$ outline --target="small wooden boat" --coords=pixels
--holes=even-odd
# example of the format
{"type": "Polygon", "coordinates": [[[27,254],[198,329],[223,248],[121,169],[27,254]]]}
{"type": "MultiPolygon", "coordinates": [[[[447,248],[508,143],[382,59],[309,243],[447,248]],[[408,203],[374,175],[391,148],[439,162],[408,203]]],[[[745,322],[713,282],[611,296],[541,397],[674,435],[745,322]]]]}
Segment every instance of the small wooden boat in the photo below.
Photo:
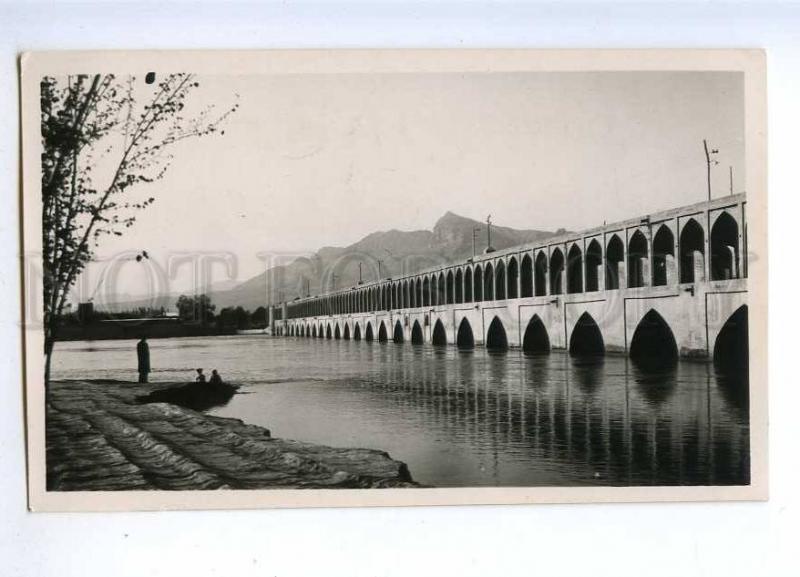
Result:
{"type": "Polygon", "coordinates": [[[227,404],[240,387],[239,385],[227,383],[212,384],[195,382],[186,384],[169,386],[151,391],[149,394],[137,397],[137,401],[141,403],[170,403],[198,411],[202,411],[227,404]]]}

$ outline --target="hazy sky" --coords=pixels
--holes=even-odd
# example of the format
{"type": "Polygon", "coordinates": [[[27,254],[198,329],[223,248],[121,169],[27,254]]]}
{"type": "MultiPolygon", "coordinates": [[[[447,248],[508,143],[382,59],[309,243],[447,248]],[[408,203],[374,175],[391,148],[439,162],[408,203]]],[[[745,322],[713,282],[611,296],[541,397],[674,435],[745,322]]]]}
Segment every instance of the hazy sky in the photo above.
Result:
{"type": "MultiPolygon", "coordinates": [[[[292,252],[347,245],[378,229],[428,229],[447,211],[482,220],[491,212],[495,224],[523,228],[576,230],[702,200],[707,196],[702,138],[720,150],[712,182],[714,197],[729,193],[728,166],[733,166],[735,191],[742,191],[744,179],[744,106],[741,73],[575,73],[527,73],[279,75],[236,77],[200,77],[200,86],[192,96],[196,104],[231,105],[238,93],[240,108],[227,124],[225,134],[188,142],[174,149],[174,161],[166,177],[144,191],[158,199],[124,237],[106,242],[98,255],[107,257],[126,249],[147,249],[163,267],[169,254],[196,250],[229,251],[239,256],[237,276],[243,279],[264,270],[256,254],[263,251],[292,252]]],[[[142,292],[134,274],[122,274],[120,292],[142,292]]],[[[190,279],[188,268],[177,275],[174,288],[182,289],[190,279]]]]}

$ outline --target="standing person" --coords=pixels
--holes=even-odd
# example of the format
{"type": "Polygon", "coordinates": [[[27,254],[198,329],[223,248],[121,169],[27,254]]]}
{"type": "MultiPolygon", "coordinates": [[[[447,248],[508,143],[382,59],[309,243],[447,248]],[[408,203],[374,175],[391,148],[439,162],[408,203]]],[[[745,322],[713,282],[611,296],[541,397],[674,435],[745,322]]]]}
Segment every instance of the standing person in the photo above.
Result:
{"type": "Polygon", "coordinates": [[[150,371],[150,361],[149,346],[146,340],[146,336],[142,336],[141,340],[137,344],[138,369],[139,377],[139,383],[148,383],[148,375],[150,371]]]}

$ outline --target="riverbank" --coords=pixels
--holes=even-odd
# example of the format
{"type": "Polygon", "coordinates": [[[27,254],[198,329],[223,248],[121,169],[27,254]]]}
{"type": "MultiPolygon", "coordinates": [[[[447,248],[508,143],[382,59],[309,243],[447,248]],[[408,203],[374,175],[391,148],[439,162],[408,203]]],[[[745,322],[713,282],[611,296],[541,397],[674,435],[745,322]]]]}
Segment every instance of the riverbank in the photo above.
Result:
{"type": "Polygon", "coordinates": [[[336,448],[271,437],[269,430],[236,419],[216,417],[168,403],[138,403],[137,397],[162,389],[184,384],[140,384],[121,381],[67,380],[51,382],[46,414],[47,472],[47,490],[155,490],[302,488],[375,488],[416,486],[404,463],[394,460],[385,452],[371,449],[336,448]]]}

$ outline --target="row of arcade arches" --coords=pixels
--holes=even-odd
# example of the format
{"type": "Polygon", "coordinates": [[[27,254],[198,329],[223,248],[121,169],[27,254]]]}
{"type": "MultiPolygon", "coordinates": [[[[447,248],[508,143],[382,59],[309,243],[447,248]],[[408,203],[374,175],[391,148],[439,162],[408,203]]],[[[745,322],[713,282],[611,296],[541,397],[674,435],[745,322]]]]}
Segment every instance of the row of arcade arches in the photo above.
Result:
{"type": "Polygon", "coordinates": [[[586,239],[589,244],[574,242],[564,247],[545,248],[423,275],[413,278],[383,283],[374,286],[358,288],[289,305],[289,318],[368,312],[457,304],[605,290],[697,282],[706,279],[706,258],[710,258],[708,272],[711,281],[743,277],[740,267],[740,230],[736,219],[726,210],[715,215],[707,246],[704,227],[694,217],[681,220],[677,242],[672,227],[666,222],[653,227],[651,242],[640,227],[627,236],[627,246],[622,233],[614,233],[607,237],[603,246],[601,237],[586,239]]]}
{"type": "MultiPolygon", "coordinates": [[[[642,318],[632,336],[629,348],[629,356],[644,363],[657,365],[674,362],[678,357],[678,348],[672,331],[668,324],[658,312],[651,308],[642,318]]],[[[743,305],[732,314],[721,330],[715,342],[713,353],[714,361],[719,365],[738,367],[746,365],[748,356],[748,325],[747,306],[743,305]]],[[[583,356],[599,356],[605,354],[605,345],[601,329],[587,311],[578,320],[569,339],[569,353],[583,356]]],[[[289,336],[353,340],[362,340],[362,328],[358,322],[354,323],[352,331],[346,322],[341,329],[338,323],[293,324],[287,329],[289,336]]],[[[548,353],[551,348],[549,335],[545,325],[539,315],[534,315],[527,324],[522,340],[522,349],[525,353],[536,354],[548,353]]],[[[382,320],[378,325],[377,334],[370,320],[365,323],[363,340],[386,342],[390,339],[396,343],[405,342],[403,326],[398,319],[390,329],[382,320]]],[[[490,323],[485,338],[486,349],[493,352],[506,351],[509,347],[506,329],[499,317],[494,317],[490,323]]],[[[468,319],[464,318],[460,321],[456,334],[456,346],[461,350],[472,350],[475,346],[474,330],[468,319]]],[[[433,346],[446,346],[448,342],[446,330],[441,320],[437,319],[432,329],[431,342],[433,346]]],[[[423,328],[417,320],[411,327],[410,342],[415,345],[424,344],[423,328]]]]}

